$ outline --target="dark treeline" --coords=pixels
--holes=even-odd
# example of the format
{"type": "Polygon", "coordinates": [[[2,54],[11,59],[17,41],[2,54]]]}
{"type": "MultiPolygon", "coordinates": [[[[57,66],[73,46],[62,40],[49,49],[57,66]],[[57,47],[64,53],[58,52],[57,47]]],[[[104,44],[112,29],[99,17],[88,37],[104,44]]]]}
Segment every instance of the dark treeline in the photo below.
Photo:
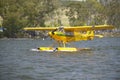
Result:
{"type": "Polygon", "coordinates": [[[64,18],[60,18],[64,15],[68,18],[69,24],[66,24],[70,26],[87,25],[99,25],[106,24],[113,25],[118,28],[120,27],[120,1],[118,0],[112,0],[108,2],[104,3],[98,2],[98,0],[85,0],[81,1],[67,0],[0,0],[0,15],[3,19],[4,20],[0,22],[0,27],[4,27],[5,28],[4,32],[0,32],[0,37],[19,37],[25,34],[23,33],[22,29],[25,27],[32,26],[32,27],[39,26],[45,27],[46,26],[56,26],[65,25],[65,26],[67,25],[62,22],[64,22],[64,18]]]}

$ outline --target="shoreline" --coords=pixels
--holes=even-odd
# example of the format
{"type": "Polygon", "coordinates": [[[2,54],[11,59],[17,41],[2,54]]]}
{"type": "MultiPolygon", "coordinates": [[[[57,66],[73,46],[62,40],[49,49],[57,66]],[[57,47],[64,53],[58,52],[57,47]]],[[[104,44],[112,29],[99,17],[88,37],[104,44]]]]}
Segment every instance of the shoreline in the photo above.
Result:
{"type": "MultiPolygon", "coordinates": [[[[27,35],[28,36],[24,35],[22,36],[18,36],[11,38],[13,37],[7,38],[9,37],[4,37],[0,38],[0,40],[13,39],[23,40],[30,39],[41,39],[46,38],[46,36],[40,35],[33,36],[27,35]]],[[[105,37],[120,37],[120,29],[113,29],[115,30],[102,31],[98,32],[100,31],[96,32],[94,33],[96,34],[100,34],[104,36],[105,37]]]]}
{"type": "MultiPolygon", "coordinates": [[[[22,37],[12,38],[2,37],[4,38],[0,38],[0,40],[12,40],[10,39],[17,40],[25,40],[30,39],[32,40],[37,39],[44,39],[40,37],[39,38],[33,37],[35,38],[26,37],[22,37]]],[[[120,37],[120,32],[115,33],[117,32],[105,32],[100,35],[103,35],[105,37],[120,37]]]]}

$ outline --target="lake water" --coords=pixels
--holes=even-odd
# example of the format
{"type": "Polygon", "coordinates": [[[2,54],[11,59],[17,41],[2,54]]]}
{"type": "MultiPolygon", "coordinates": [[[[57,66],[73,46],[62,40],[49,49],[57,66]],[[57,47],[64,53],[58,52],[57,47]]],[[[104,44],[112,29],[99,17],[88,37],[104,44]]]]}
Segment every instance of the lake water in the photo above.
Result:
{"type": "Polygon", "coordinates": [[[50,45],[52,41],[49,39],[45,40],[37,39],[10,39],[0,40],[0,80],[120,80],[120,38],[103,38],[101,39],[96,39],[92,41],[84,41],[72,43],[78,47],[89,47],[93,50],[87,51],[83,51],[75,53],[67,53],[59,52],[60,53],[37,52],[31,51],[30,49],[39,47],[40,46],[50,45]]]}

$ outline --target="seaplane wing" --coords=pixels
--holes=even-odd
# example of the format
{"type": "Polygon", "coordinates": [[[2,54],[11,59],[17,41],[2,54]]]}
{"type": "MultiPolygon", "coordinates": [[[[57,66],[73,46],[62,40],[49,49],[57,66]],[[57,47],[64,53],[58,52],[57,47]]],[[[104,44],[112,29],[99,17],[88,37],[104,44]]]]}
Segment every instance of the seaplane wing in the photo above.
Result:
{"type": "MultiPolygon", "coordinates": [[[[99,25],[95,26],[83,26],[69,27],[64,27],[62,28],[66,31],[72,32],[73,31],[83,31],[96,30],[100,30],[113,29],[114,27],[110,25],[99,25]]],[[[56,29],[60,27],[25,27],[24,30],[35,31],[33,30],[38,31],[43,30],[41,31],[46,30],[51,31],[56,29]]]]}
{"type": "Polygon", "coordinates": [[[70,27],[65,27],[64,29],[67,31],[83,31],[96,30],[100,30],[113,29],[114,27],[110,25],[99,25],[95,26],[82,26],[70,27]]]}
{"type": "Polygon", "coordinates": [[[49,31],[54,30],[58,27],[25,27],[24,30],[34,31],[35,29],[35,31],[48,30],[49,31]]]}

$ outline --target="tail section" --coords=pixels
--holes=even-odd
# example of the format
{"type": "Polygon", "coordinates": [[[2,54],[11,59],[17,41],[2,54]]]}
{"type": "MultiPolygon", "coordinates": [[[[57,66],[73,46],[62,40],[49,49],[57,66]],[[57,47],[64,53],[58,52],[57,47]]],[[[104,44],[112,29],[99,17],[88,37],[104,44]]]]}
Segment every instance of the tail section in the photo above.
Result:
{"type": "Polygon", "coordinates": [[[87,31],[87,34],[91,40],[95,38],[93,37],[103,38],[105,36],[101,35],[96,35],[95,36],[94,31],[87,31]]]}

